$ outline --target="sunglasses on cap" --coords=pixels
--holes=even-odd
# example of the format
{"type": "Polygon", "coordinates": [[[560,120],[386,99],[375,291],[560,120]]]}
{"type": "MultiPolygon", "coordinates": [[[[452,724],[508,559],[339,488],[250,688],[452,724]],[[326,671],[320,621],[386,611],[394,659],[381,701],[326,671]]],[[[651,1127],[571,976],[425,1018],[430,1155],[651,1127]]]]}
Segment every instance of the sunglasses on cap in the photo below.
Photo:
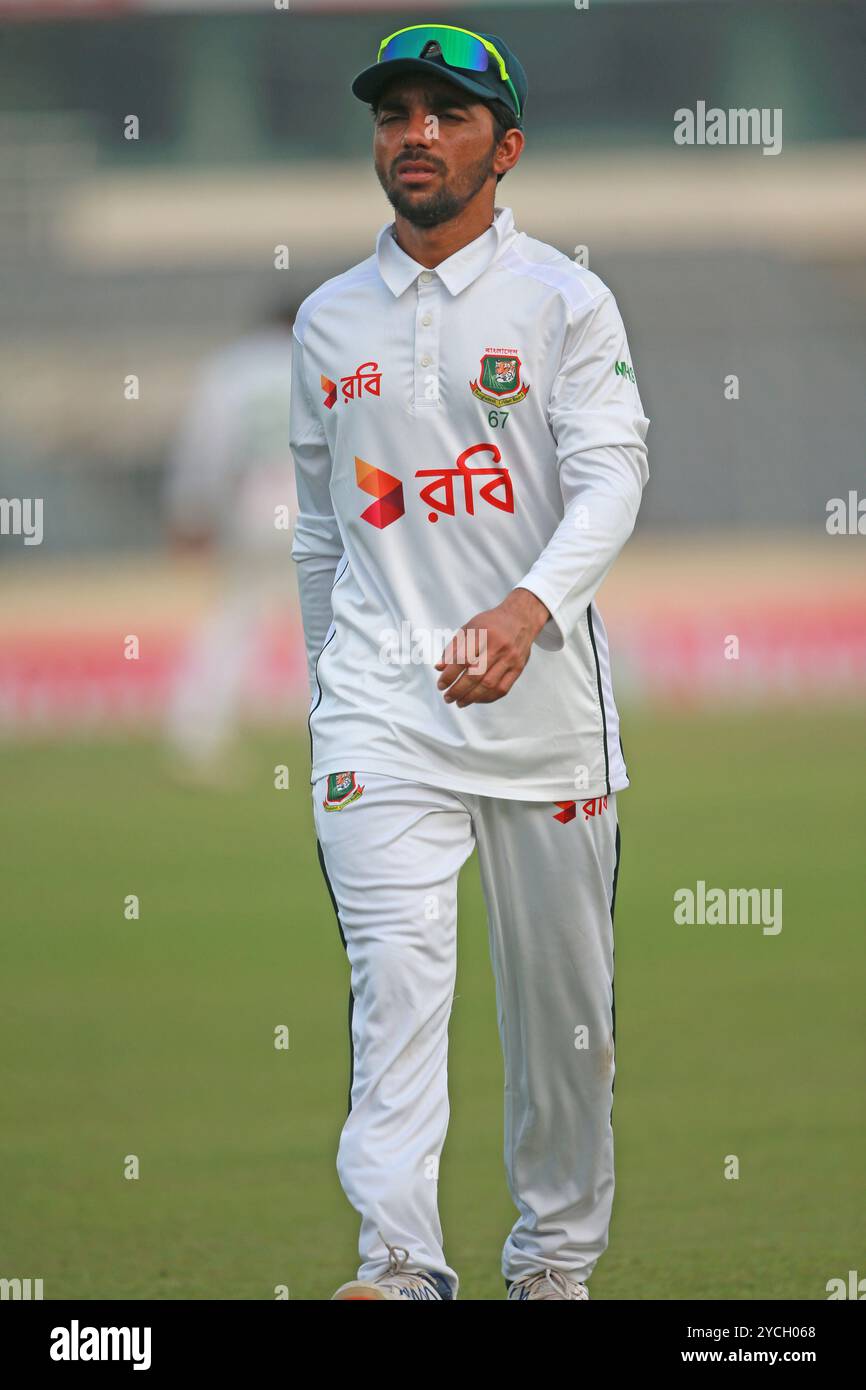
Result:
{"type": "Polygon", "coordinates": [[[492,59],[497,63],[501,79],[511,93],[518,119],[521,115],[520,103],[514,85],[509,77],[504,59],[494,44],[472,31],[448,25],[428,24],[411,26],[395,32],[381,42],[376,62],[402,58],[421,58],[425,46],[432,40],[438,44],[444,61],[448,66],[478,72],[487,71],[492,59]]]}

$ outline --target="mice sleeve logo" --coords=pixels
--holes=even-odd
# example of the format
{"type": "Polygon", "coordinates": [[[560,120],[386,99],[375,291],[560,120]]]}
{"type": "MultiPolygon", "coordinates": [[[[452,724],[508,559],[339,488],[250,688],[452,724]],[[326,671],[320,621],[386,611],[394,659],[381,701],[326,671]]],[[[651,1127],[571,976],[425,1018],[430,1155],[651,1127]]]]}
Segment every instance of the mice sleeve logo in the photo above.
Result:
{"type": "Polygon", "coordinates": [[[515,349],[495,349],[487,348],[481,358],[479,377],[470,383],[471,392],[484,403],[501,407],[511,406],[523,400],[530,390],[530,386],[521,382],[521,359],[515,349]]]}
{"type": "Polygon", "coordinates": [[[345,771],[328,774],[326,797],[321,804],[328,811],[337,811],[358,799],[364,791],[364,786],[357,784],[355,771],[345,771]]]}

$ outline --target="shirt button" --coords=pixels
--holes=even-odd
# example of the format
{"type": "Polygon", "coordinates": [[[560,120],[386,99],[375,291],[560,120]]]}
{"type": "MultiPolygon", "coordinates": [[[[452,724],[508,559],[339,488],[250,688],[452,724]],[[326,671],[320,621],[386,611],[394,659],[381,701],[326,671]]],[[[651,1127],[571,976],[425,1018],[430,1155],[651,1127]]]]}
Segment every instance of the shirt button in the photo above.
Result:
{"type": "Polygon", "coordinates": [[[423,316],[422,321],[422,326],[429,326],[432,322],[432,316],[428,313],[423,316]]]}
{"type": "Polygon", "coordinates": [[[431,272],[424,270],[420,276],[420,280],[425,283],[429,283],[433,277],[431,272]]]}
{"type": "Polygon", "coordinates": [[[421,366],[426,367],[431,364],[431,358],[425,354],[420,360],[421,366]]]}

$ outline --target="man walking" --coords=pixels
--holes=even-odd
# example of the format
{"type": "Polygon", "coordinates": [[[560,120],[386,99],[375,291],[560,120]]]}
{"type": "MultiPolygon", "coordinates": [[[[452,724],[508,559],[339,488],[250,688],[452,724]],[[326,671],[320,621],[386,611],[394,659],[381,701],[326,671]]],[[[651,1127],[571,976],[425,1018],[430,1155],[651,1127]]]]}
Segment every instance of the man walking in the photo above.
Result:
{"type": "Polygon", "coordinates": [[[527,78],[514,53],[496,36],[433,24],[409,26],[382,41],[376,62],[354,78],[353,93],[373,107],[375,172],[397,215],[379,231],[373,256],[321,286],[302,303],[294,325],[291,430],[299,509],[293,540],[311,682],[311,783],[318,852],[351,968],[352,1083],[336,1164],[344,1190],[361,1217],[360,1268],[334,1299],[453,1299],[460,1282],[444,1253],[435,1182],[448,1123],[447,1044],[455,977],[457,878],[477,844],[505,1065],[505,1165],[518,1217],[504,1245],[501,1267],[509,1298],[588,1299],[586,1283],[607,1244],[614,1183],[611,1117],[614,1073],[613,921],[620,843],[615,796],[628,785],[604,628],[593,597],[633,528],[648,475],[643,412],[622,322],[612,294],[597,276],[516,228],[510,208],[495,205],[496,184],[521,158],[527,78]]]}

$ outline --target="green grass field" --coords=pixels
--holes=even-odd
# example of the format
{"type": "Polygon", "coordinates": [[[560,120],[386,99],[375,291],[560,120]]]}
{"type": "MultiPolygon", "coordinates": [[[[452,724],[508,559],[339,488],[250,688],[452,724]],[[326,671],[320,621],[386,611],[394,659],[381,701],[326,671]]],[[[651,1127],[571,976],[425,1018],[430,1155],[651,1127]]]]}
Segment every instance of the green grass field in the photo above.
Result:
{"type": "MultiPolygon", "coordinates": [[[[18,745],[4,749],[2,1034],[0,1276],[44,1278],[45,1298],[269,1299],[285,1283],[293,1299],[324,1299],[356,1270],[357,1217],[340,1189],[334,1162],[348,1084],[348,967],[316,856],[309,797],[306,731],[250,735],[244,748],[256,775],[236,793],[181,790],[165,777],[160,751],[148,741],[18,745]],[[273,789],[273,765],[290,764],[291,790],[273,789]],[[141,920],[124,920],[123,898],[140,895],[141,920]],[[272,1030],[289,1026],[290,1050],[274,1051],[272,1030]],[[128,1154],[140,1158],[140,1180],[123,1179],[128,1154]]],[[[864,1076],[864,714],[851,711],[701,717],[624,712],[623,737],[633,786],[619,797],[622,855],[616,917],[617,1070],[614,1109],[617,1185],[610,1245],[591,1282],[593,1299],[823,1299],[828,1278],[866,1271],[864,1076]],[[703,878],[709,885],[783,888],[783,930],[771,937],[758,926],[676,926],[672,893],[703,878]],[[739,1181],[722,1177],[727,1154],[740,1158],[739,1181]]],[[[459,974],[451,1028],[452,1119],[438,1186],[449,1259],[461,1275],[461,1298],[501,1300],[500,1249],[514,1217],[502,1166],[502,1070],[480,885],[474,857],[461,876],[459,974]]]]}

